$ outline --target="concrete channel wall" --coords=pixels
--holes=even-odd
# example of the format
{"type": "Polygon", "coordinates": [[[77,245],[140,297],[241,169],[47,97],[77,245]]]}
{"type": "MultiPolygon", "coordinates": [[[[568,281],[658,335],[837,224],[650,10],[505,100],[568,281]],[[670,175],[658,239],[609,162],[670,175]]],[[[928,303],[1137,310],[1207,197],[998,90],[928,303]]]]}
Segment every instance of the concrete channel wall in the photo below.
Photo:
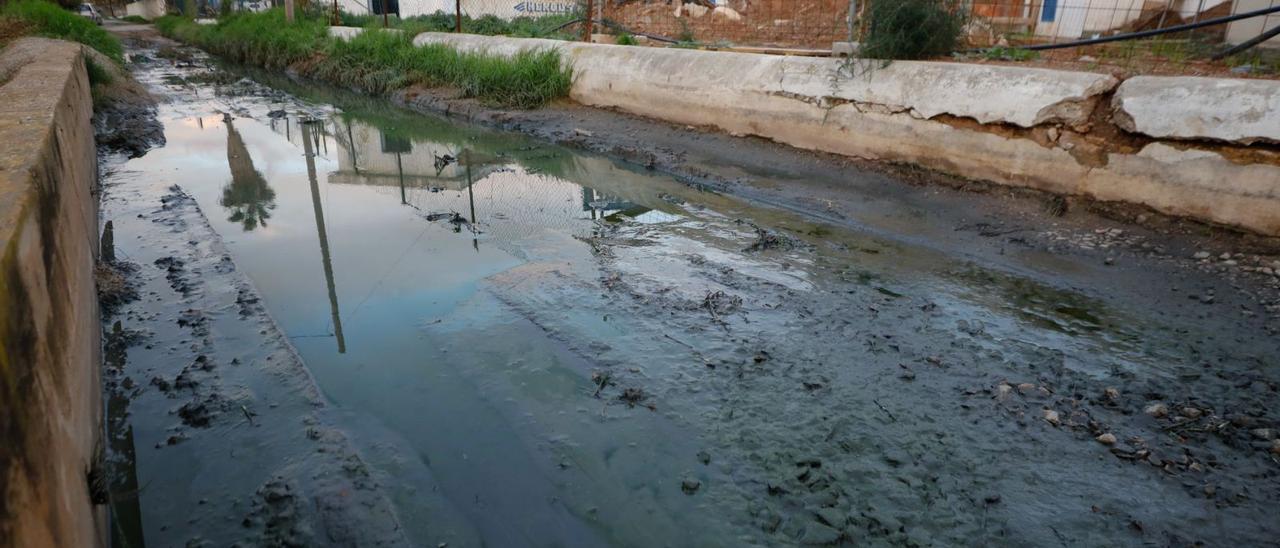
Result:
{"type": "Polygon", "coordinates": [[[101,442],[100,327],[94,273],[97,241],[96,151],[91,123],[92,101],[81,45],[29,37],[12,44],[0,54],[0,212],[0,378],[0,538],[14,546],[98,546],[106,544],[104,511],[91,500],[90,478],[101,442]]]}
{"type": "Polygon", "coordinates": [[[871,159],[908,163],[967,178],[1105,200],[1143,204],[1164,213],[1230,225],[1265,234],[1280,235],[1280,81],[1171,77],[1135,77],[1122,82],[1111,75],[1006,66],[936,62],[848,62],[838,59],[625,46],[425,32],[414,38],[416,44],[443,43],[465,50],[510,55],[525,49],[550,48],[560,51],[576,70],[571,98],[586,105],[611,108],[675,123],[714,127],[732,134],[759,136],[801,148],[871,159]]]}

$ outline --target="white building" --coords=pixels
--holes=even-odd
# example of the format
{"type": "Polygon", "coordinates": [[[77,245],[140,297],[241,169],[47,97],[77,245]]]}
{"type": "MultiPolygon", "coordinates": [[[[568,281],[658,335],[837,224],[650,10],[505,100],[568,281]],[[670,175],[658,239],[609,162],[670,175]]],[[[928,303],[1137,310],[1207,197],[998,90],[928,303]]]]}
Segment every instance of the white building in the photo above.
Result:
{"type": "MultiPolygon", "coordinates": [[[[1038,36],[1066,40],[1071,40],[1109,34],[1134,26],[1140,19],[1149,18],[1144,27],[1169,26],[1202,18],[1245,12],[1280,5],[1280,0],[973,0],[971,7],[973,14],[998,26],[1025,30],[1038,36]]],[[[1256,36],[1264,30],[1280,24],[1280,14],[1231,23],[1226,30],[1228,42],[1236,43],[1256,36]]]]}
{"type": "MultiPolygon", "coordinates": [[[[461,4],[463,13],[472,17],[492,15],[507,19],[522,16],[534,17],[570,13],[578,9],[577,0],[495,0],[473,1],[463,0],[461,4]]],[[[433,14],[439,12],[453,14],[456,6],[455,0],[399,0],[398,7],[396,0],[391,0],[392,13],[398,13],[403,18],[433,14]]],[[[378,8],[379,0],[339,0],[339,6],[348,13],[357,14],[382,13],[378,8]]]]}

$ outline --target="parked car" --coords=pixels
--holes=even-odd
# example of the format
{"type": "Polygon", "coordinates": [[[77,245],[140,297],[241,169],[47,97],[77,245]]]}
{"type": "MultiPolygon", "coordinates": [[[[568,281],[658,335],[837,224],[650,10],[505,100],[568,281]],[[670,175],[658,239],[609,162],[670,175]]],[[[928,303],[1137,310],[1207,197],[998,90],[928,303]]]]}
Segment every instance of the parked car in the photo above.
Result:
{"type": "Polygon", "coordinates": [[[79,5],[78,14],[89,19],[98,25],[103,25],[103,19],[99,11],[91,4],[86,3],[79,5]]]}

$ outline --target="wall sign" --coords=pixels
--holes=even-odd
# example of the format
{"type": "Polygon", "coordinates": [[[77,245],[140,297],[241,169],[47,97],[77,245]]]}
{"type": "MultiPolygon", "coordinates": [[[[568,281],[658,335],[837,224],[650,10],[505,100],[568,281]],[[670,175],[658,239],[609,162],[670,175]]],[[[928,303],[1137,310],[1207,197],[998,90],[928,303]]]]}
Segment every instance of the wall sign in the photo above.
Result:
{"type": "Polygon", "coordinates": [[[514,10],[523,15],[567,14],[577,11],[576,3],[572,2],[523,1],[514,5],[514,10]]]}

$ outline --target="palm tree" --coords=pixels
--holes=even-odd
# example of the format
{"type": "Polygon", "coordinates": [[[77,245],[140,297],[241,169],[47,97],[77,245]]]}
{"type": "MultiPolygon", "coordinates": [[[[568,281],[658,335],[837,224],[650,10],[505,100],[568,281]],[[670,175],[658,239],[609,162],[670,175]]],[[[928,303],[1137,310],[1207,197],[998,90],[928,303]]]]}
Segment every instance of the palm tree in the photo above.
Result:
{"type": "Polygon", "coordinates": [[[275,194],[261,173],[255,169],[251,158],[242,138],[233,125],[231,115],[224,115],[224,122],[227,128],[227,156],[232,178],[230,183],[224,186],[220,204],[230,212],[228,221],[241,223],[245,231],[252,231],[260,225],[265,227],[270,216],[270,210],[275,208],[275,194]]]}

